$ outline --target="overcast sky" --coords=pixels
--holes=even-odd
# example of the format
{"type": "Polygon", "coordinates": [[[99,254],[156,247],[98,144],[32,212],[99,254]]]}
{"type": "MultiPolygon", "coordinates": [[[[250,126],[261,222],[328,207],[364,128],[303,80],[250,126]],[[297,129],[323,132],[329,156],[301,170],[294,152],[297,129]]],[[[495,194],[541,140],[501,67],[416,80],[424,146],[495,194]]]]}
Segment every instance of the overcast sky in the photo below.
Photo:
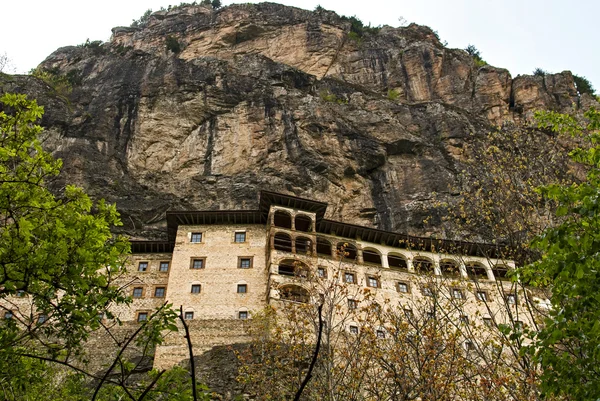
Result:
{"type": "MultiPolygon", "coordinates": [[[[399,26],[398,18],[429,26],[438,32],[441,39],[447,41],[449,47],[464,48],[469,44],[475,45],[489,64],[508,69],[512,75],[529,74],[538,67],[551,72],[569,70],[578,75],[587,77],[600,93],[600,56],[596,26],[600,12],[600,0],[436,0],[282,0],[281,3],[312,10],[318,4],[325,8],[347,16],[355,15],[366,24],[399,26]]],[[[26,72],[33,68],[59,47],[83,43],[87,39],[108,41],[113,26],[127,26],[149,8],[156,10],[169,5],[168,0],[107,0],[91,2],[82,0],[31,0],[27,1],[5,0],[2,6],[2,35],[0,39],[0,55],[6,53],[19,73],[26,72]]],[[[232,1],[222,1],[226,5],[232,1]]]]}

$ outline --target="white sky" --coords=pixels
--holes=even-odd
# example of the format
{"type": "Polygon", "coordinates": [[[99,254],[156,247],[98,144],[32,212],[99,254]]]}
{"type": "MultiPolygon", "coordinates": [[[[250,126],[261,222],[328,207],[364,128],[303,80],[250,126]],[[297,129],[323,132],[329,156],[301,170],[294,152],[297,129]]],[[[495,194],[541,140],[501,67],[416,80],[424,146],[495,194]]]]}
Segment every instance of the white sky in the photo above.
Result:
{"type": "MultiPolygon", "coordinates": [[[[538,67],[551,72],[559,72],[567,69],[578,75],[587,77],[600,93],[600,70],[596,67],[600,61],[596,22],[600,13],[600,1],[594,0],[388,0],[280,0],[281,3],[312,10],[318,3],[323,7],[348,16],[357,15],[365,24],[398,26],[398,18],[402,17],[408,21],[429,26],[438,32],[441,39],[447,41],[450,47],[463,48],[470,44],[475,45],[489,64],[508,69],[512,75],[529,74],[538,67]]],[[[168,7],[168,0],[105,0],[101,1],[69,0],[4,0],[2,7],[2,35],[0,39],[0,55],[6,53],[19,73],[28,72],[59,47],[83,43],[86,39],[107,41],[110,37],[112,27],[130,25],[131,21],[140,17],[147,8],[158,10],[161,6],[168,7]]],[[[172,1],[175,6],[181,0],[172,1]]]]}

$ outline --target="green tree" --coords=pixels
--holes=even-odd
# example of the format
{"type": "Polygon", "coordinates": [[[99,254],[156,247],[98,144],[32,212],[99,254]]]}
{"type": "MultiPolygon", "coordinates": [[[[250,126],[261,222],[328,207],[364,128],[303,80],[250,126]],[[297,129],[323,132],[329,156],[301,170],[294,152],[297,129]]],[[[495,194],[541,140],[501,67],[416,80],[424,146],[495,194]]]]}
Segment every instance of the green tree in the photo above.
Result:
{"type": "Polygon", "coordinates": [[[590,94],[591,96],[595,95],[595,90],[592,85],[590,81],[585,77],[582,77],[574,74],[573,77],[577,90],[578,91],[580,95],[586,93],[590,94]]]}
{"type": "Polygon", "coordinates": [[[541,127],[550,129],[556,132],[583,136],[591,142],[591,147],[571,151],[571,157],[577,162],[588,166],[587,179],[581,183],[569,185],[549,185],[541,188],[540,192],[545,198],[558,204],[557,215],[565,220],[558,226],[548,229],[534,241],[534,246],[542,252],[543,258],[521,270],[526,281],[536,286],[550,286],[552,290],[551,302],[552,308],[543,328],[534,336],[535,341],[531,349],[544,369],[542,380],[542,388],[546,393],[562,395],[574,400],[593,400],[600,399],[600,308],[600,192],[600,113],[592,109],[584,114],[586,122],[580,123],[576,118],[551,112],[538,113],[538,120],[541,127]]]}
{"type": "Polygon", "coordinates": [[[127,302],[127,298],[111,283],[123,272],[124,259],[129,251],[128,240],[111,234],[111,228],[121,224],[115,206],[102,201],[93,203],[81,188],[69,185],[56,195],[47,188],[60,171],[61,162],[42,149],[38,136],[42,133],[42,128],[35,123],[43,115],[43,109],[24,95],[5,94],[0,97],[0,310],[5,318],[0,326],[0,380],[12,374],[23,359],[19,356],[25,353],[57,359],[78,349],[88,336],[89,332],[99,326],[98,316],[106,311],[111,304],[127,302]]]}

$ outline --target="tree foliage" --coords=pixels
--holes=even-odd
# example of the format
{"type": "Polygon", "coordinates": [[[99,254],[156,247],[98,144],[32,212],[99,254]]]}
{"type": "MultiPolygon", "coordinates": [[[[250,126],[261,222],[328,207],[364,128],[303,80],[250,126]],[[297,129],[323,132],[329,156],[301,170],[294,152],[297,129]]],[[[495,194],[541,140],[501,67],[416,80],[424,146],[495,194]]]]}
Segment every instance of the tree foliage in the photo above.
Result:
{"type": "Polygon", "coordinates": [[[573,77],[577,90],[578,91],[580,95],[586,93],[591,95],[595,95],[595,90],[593,87],[591,83],[587,78],[579,76],[574,74],[573,77]]]}
{"type": "Polygon", "coordinates": [[[23,95],[5,94],[0,99],[0,311],[10,317],[0,327],[0,371],[7,374],[14,366],[11,354],[24,347],[51,357],[75,350],[87,338],[89,331],[99,327],[98,315],[104,313],[110,304],[127,302],[127,298],[111,282],[123,272],[124,256],[130,251],[127,239],[111,235],[111,227],[121,224],[115,206],[102,201],[94,204],[81,188],[69,185],[56,196],[48,189],[49,182],[58,175],[62,163],[43,150],[38,137],[43,129],[35,123],[42,115],[44,109],[23,95]]]}
{"type": "Polygon", "coordinates": [[[545,185],[539,190],[543,198],[557,203],[556,215],[565,220],[557,226],[548,229],[534,240],[534,245],[542,254],[542,258],[522,270],[523,277],[530,283],[539,286],[552,286],[552,309],[542,329],[534,337],[536,341],[531,348],[544,370],[542,388],[550,394],[565,395],[571,399],[588,400],[600,398],[600,368],[598,364],[600,357],[600,217],[600,112],[590,109],[582,122],[573,117],[550,112],[539,113],[537,117],[541,127],[560,133],[583,136],[590,141],[591,146],[576,149],[570,153],[574,161],[586,165],[589,169],[584,182],[567,185],[545,185]]]}

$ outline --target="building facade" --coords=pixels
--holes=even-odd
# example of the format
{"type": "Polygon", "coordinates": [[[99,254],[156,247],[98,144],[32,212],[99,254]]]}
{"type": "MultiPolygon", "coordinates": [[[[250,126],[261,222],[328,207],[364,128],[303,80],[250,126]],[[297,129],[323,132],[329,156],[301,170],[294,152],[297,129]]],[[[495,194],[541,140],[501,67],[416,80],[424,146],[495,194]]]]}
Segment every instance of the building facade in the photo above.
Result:
{"type": "MultiPolygon", "coordinates": [[[[262,191],[258,210],[167,212],[168,241],[133,241],[129,270],[123,289],[133,297],[132,305],[112,311],[122,320],[142,322],[150,316],[151,310],[167,302],[182,310],[190,329],[194,350],[198,354],[217,346],[246,341],[244,329],[253,312],[273,303],[310,301],[311,293],[306,286],[306,280],[337,280],[360,292],[368,289],[376,302],[407,309],[418,299],[432,295],[433,287],[429,284],[444,281],[448,298],[461,302],[462,318],[502,321],[508,319],[505,306],[517,308],[521,298],[513,283],[505,279],[507,272],[514,267],[514,263],[498,257],[497,249],[487,245],[415,237],[324,219],[327,204],[286,195],[262,191]]],[[[185,341],[180,334],[172,334],[155,352],[155,367],[168,367],[188,357],[185,341]]],[[[347,330],[358,330],[358,324],[349,322],[347,330]]],[[[355,301],[349,296],[347,307],[353,307],[355,301]]]]}

